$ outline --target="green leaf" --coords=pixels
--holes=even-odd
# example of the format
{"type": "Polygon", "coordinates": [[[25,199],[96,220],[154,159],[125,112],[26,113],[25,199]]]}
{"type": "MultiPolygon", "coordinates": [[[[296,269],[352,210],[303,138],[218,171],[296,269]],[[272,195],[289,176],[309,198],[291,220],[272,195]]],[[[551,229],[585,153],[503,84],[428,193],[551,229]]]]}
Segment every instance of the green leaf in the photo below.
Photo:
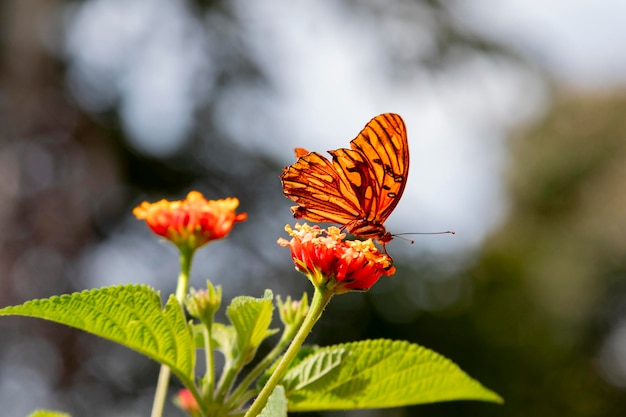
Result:
{"type": "Polygon", "coordinates": [[[277,385],[268,399],[267,403],[259,415],[259,417],[287,417],[287,400],[285,396],[285,390],[281,385],[277,385]]]}
{"type": "Polygon", "coordinates": [[[266,290],[263,298],[255,298],[247,296],[242,296],[234,298],[228,308],[226,313],[229,319],[235,328],[237,333],[237,354],[243,364],[249,362],[254,356],[256,350],[263,340],[268,337],[277,332],[279,330],[269,330],[269,326],[272,318],[273,306],[272,302],[273,296],[271,290],[266,290]]]}
{"type": "Polygon", "coordinates": [[[286,386],[292,387],[286,393],[289,405],[289,411],[312,411],[369,408],[383,408],[455,400],[478,400],[502,403],[501,397],[486,388],[463,372],[456,364],[435,352],[420,346],[403,341],[394,341],[381,339],[357,342],[321,348],[290,368],[284,377],[286,386]]]}
{"type": "MultiPolygon", "coordinates": [[[[212,323],[212,337],[214,349],[222,351],[226,359],[229,361],[233,358],[237,337],[236,331],[234,327],[229,325],[225,325],[220,323],[212,323]]],[[[193,335],[195,342],[195,347],[202,350],[205,346],[204,336],[203,333],[205,326],[204,324],[193,324],[192,327],[193,335]]]]}
{"type": "Polygon", "coordinates": [[[340,366],[345,355],[345,350],[340,347],[336,349],[325,349],[314,353],[315,358],[306,358],[299,362],[301,365],[290,368],[281,380],[281,382],[289,392],[305,389],[316,391],[325,387],[328,380],[334,379],[340,371],[340,366]]]}
{"type": "Polygon", "coordinates": [[[97,289],[43,299],[30,301],[18,306],[13,306],[0,309],[0,316],[17,315],[40,318],[71,326],[126,346],[170,367],[175,374],[184,381],[192,381],[195,359],[195,351],[192,338],[183,313],[176,299],[172,294],[163,310],[161,306],[160,294],[156,291],[144,285],[126,285],[97,289]]]}
{"type": "Polygon", "coordinates": [[[59,412],[44,410],[36,410],[27,417],[70,417],[70,414],[59,412]]]}
{"type": "MultiPolygon", "coordinates": [[[[290,365],[290,369],[295,370],[300,362],[310,355],[317,352],[320,349],[318,345],[303,345],[298,351],[295,358],[293,360],[290,365]]],[[[257,379],[256,386],[259,391],[263,388],[280,362],[281,357],[280,357],[274,361],[274,363],[257,379]]],[[[288,370],[286,374],[281,382],[283,386],[285,386],[290,383],[293,379],[292,373],[288,370]],[[288,378],[287,380],[284,378],[288,378]]]]}

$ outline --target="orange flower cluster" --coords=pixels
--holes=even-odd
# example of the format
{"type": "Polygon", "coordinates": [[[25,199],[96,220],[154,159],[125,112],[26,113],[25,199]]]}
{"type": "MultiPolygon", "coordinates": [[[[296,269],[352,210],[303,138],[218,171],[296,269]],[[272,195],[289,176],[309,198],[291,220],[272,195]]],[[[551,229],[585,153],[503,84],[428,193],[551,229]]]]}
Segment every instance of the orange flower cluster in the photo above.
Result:
{"type": "Polygon", "coordinates": [[[198,191],[191,191],[183,201],[169,201],[164,199],[155,203],[143,202],[133,210],[133,214],[139,219],[143,219],[154,233],[169,240],[179,247],[183,247],[194,250],[213,240],[225,237],[231,230],[235,223],[244,221],[247,217],[247,213],[234,213],[239,204],[238,198],[229,198],[218,200],[206,200],[198,191]]]}
{"type": "Polygon", "coordinates": [[[288,224],[285,229],[293,237],[289,241],[282,238],[278,240],[279,245],[290,247],[292,258],[297,270],[307,275],[315,286],[323,286],[337,293],[368,290],[382,275],[389,276],[395,273],[395,268],[392,264],[392,258],[378,250],[371,239],[349,241],[345,240],[346,235],[342,233],[338,227],[331,227],[322,230],[319,226],[313,226],[296,224],[294,231],[288,224]]]}

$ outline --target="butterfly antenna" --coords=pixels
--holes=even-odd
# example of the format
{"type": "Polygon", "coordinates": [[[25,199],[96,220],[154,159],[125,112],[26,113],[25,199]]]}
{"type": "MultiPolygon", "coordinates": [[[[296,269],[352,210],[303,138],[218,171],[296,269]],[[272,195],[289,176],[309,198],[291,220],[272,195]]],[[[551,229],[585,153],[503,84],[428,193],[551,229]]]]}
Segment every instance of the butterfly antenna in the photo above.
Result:
{"type": "Polygon", "coordinates": [[[403,233],[395,234],[391,235],[395,238],[396,237],[406,241],[409,241],[413,245],[415,241],[413,239],[409,239],[404,237],[406,235],[434,235],[451,234],[453,235],[457,233],[454,231],[443,231],[441,232],[423,232],[403,233]]]}

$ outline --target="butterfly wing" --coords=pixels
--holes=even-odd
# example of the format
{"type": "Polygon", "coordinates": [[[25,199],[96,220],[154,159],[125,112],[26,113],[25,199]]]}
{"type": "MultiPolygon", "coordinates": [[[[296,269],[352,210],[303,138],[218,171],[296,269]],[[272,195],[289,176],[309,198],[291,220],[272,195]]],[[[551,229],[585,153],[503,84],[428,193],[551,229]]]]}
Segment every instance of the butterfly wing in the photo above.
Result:
{"type": "Polygon", "coordinates": [[[338,171],[346,176],[354,190],[366,216],[366,220],[382,224],[389,216],[397,204],[404,191],[408,175],[409,163],[408,143],[405,125],[400,115],[389,113],[380,115],[372,119],[351,143],[351,149],[340,149],[328,152],[333,156],[333,161],[338,171]]]}
{"type": "Polygon", "coordinates": [[[315,222],[330,222],[342,224],[346,224],[362,215],[360,204],[351,186],[327,158],[316,152],[310,152],[298,158],[296,162],[285,169],[281,176],[284,194],[298,205],[291,208],[296,219],[303,217],[315,222]]]}
{"type": "Polygon", "coordinates": [[[391,240],[391,236],[386,231],[383,224],[395,207],[404,190],[408,173],[409,161],[407,136],[404,123],[399,115],[388,113],[374,117],[351,143],[351,149],[343,148],[328,152],[332,155],[332,162],[318,153],[314,152],[306,153],[302,148],[296,151],[298,159],[294,164],[286,168],[281,176],[284,194],[298,205],[291,208],[296,218],[305,218],[317,222],[332,222],[341,224],[351,233],[363,237],[375,237],[384,242],[391,240]]]}

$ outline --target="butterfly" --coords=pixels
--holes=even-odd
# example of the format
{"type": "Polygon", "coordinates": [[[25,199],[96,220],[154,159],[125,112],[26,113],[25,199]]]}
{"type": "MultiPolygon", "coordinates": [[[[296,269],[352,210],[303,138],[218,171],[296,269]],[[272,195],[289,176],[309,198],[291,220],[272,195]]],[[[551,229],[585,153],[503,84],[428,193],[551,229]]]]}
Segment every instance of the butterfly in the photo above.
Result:
{"type": "Polygon", "coordinates": [[[374,117],[350,143],[350,149],[342,148],[328,152],[332,157],[332,161],[317,152],[310,152],[301,148],[296,149],[297,161],[284,169],[281,178],[284,195],[297,204],[290,209],[296,219],[304,218],[314,222],[329,222],[339,224],[349,233],[362,238],[374,238],[384,246],[394,238],[386,229],[384,223],[396,206],[403,193],[407,180],[409,164],[409,154],[406,127],[401,117],[393,113],[386,113],[374,117]]]}

